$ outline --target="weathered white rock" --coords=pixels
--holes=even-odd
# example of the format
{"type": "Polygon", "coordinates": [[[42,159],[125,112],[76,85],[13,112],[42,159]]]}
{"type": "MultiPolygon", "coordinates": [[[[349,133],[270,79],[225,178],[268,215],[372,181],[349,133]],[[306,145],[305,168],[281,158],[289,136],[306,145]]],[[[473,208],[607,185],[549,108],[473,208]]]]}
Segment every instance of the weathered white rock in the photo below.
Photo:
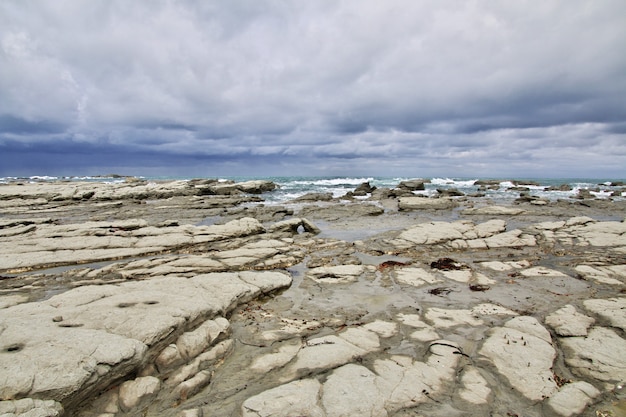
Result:
{"type": "Polygon", "coordinates": [[[525,210],[518,208],[501,206],[489,205],[489,206],[474,208],[470,208],[462,210],[462,214],[467,215],[501,215],[512,216],[519,215],[525,213],[525,210]]]}
{"type": "Polygon", "coordinates": [[[613,326],[626,330],[626,297],[621,297],[620,298],[602,299],[592,299],[582,302],[587,310],[596,314],[609,322],[613,326]]]}
{"type": "Polygon", "coordinates": [[[296,357],[285,368],[282,379],[285,382],[305,373],[329,369],[345,364],[368,353],[380,350],[380,342],[379,337],[387,337],[395,332],[395,324],[382,322],[371,326],[351,327],[335,335],[330,335],[309,339],[302,348],[298,350],[296,357]]]}
{"type": "Polygon", "coordinates": [[[247,399],[242,405],[241,409],[243,417],[258,417],[262,416],[283,417],[301,416],[320,417],[327,416],[318,401],[321,385],[316,379],[304,379],[285,384],[264,392],[256,396],[247,399]]]}
{"type": "Polygon", "coordinates": [[[386,398],[381,394],[376,374],[361,365],[349,364],[341,367],[334,371],[327,379],[323,387],[322,405],[328,417],[353,416],[379,416],[383,417],[388,415],[385,409],[385,402],[386,398]]]}
{"type": "Polygon", "coordinates": [[[514,270],[518,269],[527,268],[530,266],[530,262],[525,260],[520,261],[508,261],[504,262],[500,261],[493,261],[481,262],[480,265],[487,268],[497,271],[501,271],[502,272],[514,270]]]}
{"type": "Polygon", "coordinates": [[[551,370],[556,352],[550,341],[550,333],[535,319],[528,316],[520,316],[510,320],[502,327],[491,330],[490,335],[481,348],[479,353],[491,361],[502,375],[508,380],[512,387],[530,400],[539,401],[551,396],[557,389],[551,370]]]}
{"type": "Polygon", "coordinates": [[[10,417],[15,416],[38,417],[36,416],[47,417],[54,417],[61,416],[64,410],[60,403],[50,400],[45,400],[28,398],[24,398],[19,400],[5,401],[0,401],[0,416],[5,416],[10,417]]]}
{"type": "Polygon", "coordinates": [[[226,332],[229,328],[229,322],[224,318],[218,318],[215,320],[208,320],[192,331],[191,332],[187,332],[180,336],[176,342],[177,349],[185,360],[194,358],[204,351],[213,344],[214,340],[226,332]]]}
{"type": "Polygon", "coordinates": [[[586,382],[579,381],[577,382],[569,383],[564,386],[548,400],[548,405],[558,414],[562,416],[567,417],[580,414],[593,400],[602,393],[592,385],[586,382]]]}
{"type": "Polygon", "coordinates": [[[530,246],[528,247],[536,246],[536,240],[534,236],[523,233],[520,229],[517,229],[502,233],[484,239],[485,245],[489,248],[517,247],[521,247],[530,246]]]}
{"type": "Polygon", "coordinates": [[[585,279],[591,279],[603,284],[622,286],[626,284],[626,265],[604,266],[606,267],[585,265],[579,265],[574,269],[585,279]]]}
{"type": "Polygon", "coordinates": [[[476,316],[477,315],[487,316],[496,315],[504,315],[517,316],[518,314],[511,310],[501,306],[495,304],[487,303],[481,303],[471,309],[471,313],[476,316]]]}
{"type": "Polygon", "coordinates": [[[555,278],[561,278],[568,277],[568,275],[556,270],[541,266],[537,266],[520,271],[520,274],[526,277],[531,277],[538,278],[536,277],[555,278]]]}
{"type": "MultiPolygon", "coordinates": [[[[167,385],[175,385],[180,384],[194,378],[198,374],[203,372],[206,370],[211,370],[217,362],[221,360],[233,350],[233,343],[232,339],[228,339],[217,344],[209,350],[199,355],[190,362],[180,368],[167,379],[167,385]]],[[[204,376],[200,378],[203,380],[204,376]]]]}
{"type": "MultiPolygon", "coordinates": [[[[84,286],[65,292],[40,303],[24,303],[0,310],[0,327],[2,334],[0,341],[0,399],[5,400],[37,395],[72,404],[74,399],[105,388],[113,381],[138,370],[152,346],[163,346],[175,342],[177,333],[189,324],[227,312],[239,303],[248,301],[264,293],[290,285],[292,279],[287,273],[275,271],[251,272],[198,275],[189,279],[177,277],[164,277],[141,281],[128,282],[118,285],[84,286]],[[64,378],[57,377],[62,371],[64,378]]],[[[190,343],[186,345],[187,355],[198,350],[203,344],[190,343]]],[[[171,352],[174,357],[180,353],[176,350],[171,352]]]]}
{"type": "Polygon", "coordinates": [[[438,283],[444,281],[437,277],[426,270],[422,268],[416,267],[406,267],[394,271],[396,279],[399,283],[401,283],[413,286],[418,287],[428,284],[433,284],[438,283]]]}
{"type": "Polygon", "coordinates": [[[262,233],[266,230],[256,219],[244,218],[221,225],[203,226],[148,227],[144,220],[130,220],[110,222],[89,222],[67,225],[41,225],[33,232],[20,235],[6,241],[0,242],[0,271],[18,271],[57,265],[76,264],[114,259],[119,259],[148,254],[201,243],[218,241],[262,233]]]}
{"type": "Polygon", "coordinates": [[[559,339],[564,348],[566,362],[577,374],[594,378],[601,381],[610,382],[617,382],[626,380],[626,341],[617,334],[614,330],[602,327],[593,327],[586,337],[570,337],[559,339]]]}
{"type": "Polygon", "coordinates": [[[456,222],[433,222],[420,224],[404,231],[399,234],[398,238],[405,240],[418,245],[426,245],[437,244],[458,239],[464,239],[464,234],[472,230],[474,226],[473,222],[465,221],[458,221],[456,222]]]}
{"type": "Polygon", "coordinates": [[[575,307],[571,305],[567,305],[562,308],[547,316],[545,320],[546,324],[552,327],[559,336],[583,336],[587,335],[588,329],[595,321],[594,319],[576,311],[575,307]]]}
{"type": "Polygon", "coordinates": [[[459,356],[454,344],[448,341],[434,342],[430,348],[430,353],[425,362],[417,361],[407,356],[395,355],[388,359],[375,361],[373,370],[354,364],[347,364],[334,370],[322,385],[318,380],[313,378],[294,381],[266,391],[248,399],[242,405],[242,414],[246,417],[271,416],[346,416],[367,415],[384,417],[405,408],[424,402],[429,402],[442,391],[446,383],[454,377],[459,356]]]}
{"type": "Polygon", "coordinates": [[[401,197],[399,200],[398,206],[400,210],[422,210],[426,209],[435,210],[441,210],[450,209],[455,207],[459,204],[455,200],[448,198],[436,198],[414,197],[401,197]]]}
{"type": "Polygon", "coordinates": [[[460,397],[466,401],[473,404],[487,404],[491,390],[485,380],[476,368],[470,368],[465,370],[461,376],[461,383],[463,384],[463,388],[459,392],[460,397]]]}
{"type": "Polygon", "coordinates": [[[436,308],[429,308],[425,314],[425,319],[433,324],[434,328],[447,328],[461,325],[472,326],[479,326],[485,323],[470,310],[458,309],[459,310],[436,308]]]}
{"type": "Polygon", "coordinates": [[[303,346],[300,339],[294,339],[281,345],[275,352],[257,357],[253,362],[249,369],[257,372],[264,373],[268,372],[273,369],[281,367],[290,362],[297,354],[303,346]]]}
{"type": "Polygon", "coordinates": [[[408,326],[420,329],[415,331],[410,334],[410,338],[423,342],[426,342],[441,339],[440,335],[436,331],[434,327],[422,321],[421,316],[416,314],[400,314],[396,317],[399,321],[408,326]]]}
{"type": "Polygon", "coordinates": [[[352,282],[358,280],[359,276],[365,272],[365,267],[362,265],[338,265],[336,266],[331,266],[319,267],[311,269],[307,272],[307,276],[317,282],[326,283],[339,283],[352,282]]]}
{"type": "Polygon", "coordinates": [[[156,396],[160,388],[160,381],[158,378],[150,376],[146,376],[122,383],[119,390],[119,401],[120,409],[125,412],[131,411],[147,403],[156,396]]]}

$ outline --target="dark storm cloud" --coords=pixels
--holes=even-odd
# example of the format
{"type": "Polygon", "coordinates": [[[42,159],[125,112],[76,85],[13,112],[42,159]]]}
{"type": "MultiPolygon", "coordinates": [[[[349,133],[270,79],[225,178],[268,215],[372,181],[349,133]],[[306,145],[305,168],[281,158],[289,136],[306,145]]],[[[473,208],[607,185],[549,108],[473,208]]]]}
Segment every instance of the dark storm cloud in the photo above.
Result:
{"type": "Polygon", "coordinates": [[[620,0],[530,2],[375,1],[364,0],[300,2],[268,1],[63,1],[6,0],[0,4],[0,173],[8,176],[16,166],[39,174],[38,168],[57,166],[99,169],[109,167],[162,170],[163,174],[185,170],[210,173],[273,174],[350,174],[370,169],[372,175],[550,175],[558,164],[562,175],[624,176],[626,148],[626,57],[617,52],[626,44],[626,4],[620,0]],[[57,162],[45,162],[46,155],[56,155],[57,162]]]}

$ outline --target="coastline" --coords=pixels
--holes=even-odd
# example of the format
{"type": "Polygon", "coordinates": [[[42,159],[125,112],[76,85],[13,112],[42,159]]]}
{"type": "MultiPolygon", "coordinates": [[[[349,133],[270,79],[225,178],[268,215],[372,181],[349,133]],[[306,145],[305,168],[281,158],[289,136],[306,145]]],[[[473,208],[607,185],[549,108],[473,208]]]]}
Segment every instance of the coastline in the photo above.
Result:
{"type": "Polygon", "coordinates": [[[435,416],[457,414],[596,415],[598,411],[623,412],[625,406],[626,332],[626,200],[577,191],[578,198],[548,200],[523,190],[506,190],[515,197],[502,199],[471,193],[421,195],[416,181],[357,194],[337,196],[322,192],[295,200],[267,201],[278,189],[273,181],[233,182],[203,179],[150,181],[124,178],[121,182],[44,181],[0,184],[0,325],[2,339],[0,362],[7,375],[0,386],[0,411],[20,415],[38,408],[48,415],[100,415],[225,416],[358,414],[376,409],[375,415],[402,416],[414,412],[435,416]]]}

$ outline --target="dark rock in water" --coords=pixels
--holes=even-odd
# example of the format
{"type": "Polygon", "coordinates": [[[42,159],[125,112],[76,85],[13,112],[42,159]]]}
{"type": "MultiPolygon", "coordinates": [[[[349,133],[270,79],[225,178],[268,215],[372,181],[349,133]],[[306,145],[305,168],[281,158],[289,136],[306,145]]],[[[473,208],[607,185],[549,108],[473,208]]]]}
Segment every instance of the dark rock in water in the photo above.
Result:
{"type": "Polygon", "coordinates": [[[575,198],[580,199],[592,199],[596,197],[592,194],[591,194],[590,190],[586,189],[580,189],[578,193],[575,198]]]}
{"type": "Polygon", "coordinates": [[[612,187],[621,187],[625,185],[625,183],[621,181],[616,181],[618,182],[611,182],[609,185],[612,187]]]}
{"type": "Polygon", "coordinates": [[[527,186],[540,186],[540,184],[539,183],[535,181],[523,180],[512,180],[514,181],[510,181],[516,186],[524,185],[527,186]]]}
{"type": "Polygon", "coordinates": [[[455,188],[451,188],[449,189],[437,189],[437,191],[441,197],[449,197],[464,196],[465,194],[457,189],[455,188]]]}
{"type": "Polygon", "coordinates": [[[425,190],[425,186],[424,184],[428,181],[421,179],[415,179],[413,180],[401,181],[398,186],[397,188],[402,189],[404,189],[412,191],[421,191],[425,190]]]}
{"type": "Polygon", "coordinates": [[[331,201],[333,198],[333,194],[329,192],[327,193],[308,193],[302,196],[295,199],[293,200],[296,201],[301,202],[324,201],[331,201]]]}
{"type": "Polygon", "coordinates": [[[526,192],[521,192],[519,198],[518,198],[514,201],[517,203],[525,203],[532,202],[540,199],[538,198],[540,197],[530,195],[526,192]]]}
{"type": "Polygon", "coordinates": [[[531,190],[527,187],[517,186],[513,187],[510,187],[506,190],[508,191],[512,191],[527,192],[531,190]]]}
{"type": "Polygon", "coordinates": [[[357,196],[364,196],[368,194],[368,193],[372,193],[376,188],[375,186],[371,186],[370,182],[365,182],[361,184],[352,192],[352,195],[357,196]]]}
{"type": "Polygon", "coordinates": [[[474,182],[475,187],[476,186],[486,186],[499,188],[501,181],[499,180],[478,180],[474,182]]]}
{"type": "Polygon", "coordinates": [[[572,187],[568,184],[562,184],[558,186],[553,186],[547,187],[543,190],[545,191],[571,191],[572,189],[572,187]]]}

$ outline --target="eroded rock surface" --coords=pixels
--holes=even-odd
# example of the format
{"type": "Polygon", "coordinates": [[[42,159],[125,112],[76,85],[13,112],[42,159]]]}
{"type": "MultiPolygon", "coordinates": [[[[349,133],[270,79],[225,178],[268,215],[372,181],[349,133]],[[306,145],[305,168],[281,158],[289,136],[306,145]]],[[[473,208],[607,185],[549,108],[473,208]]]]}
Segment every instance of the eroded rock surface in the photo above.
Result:
{"type": "Polygon", "coordinates": [[[0,415],[30,416],[290,416],[526,415],[595,416],[623,406],[622,386],[626,380],[626,308],[622,289],[626,283],[626,229],[623,221],[612,220],[623,206],[586,204],[582,206],[521,199],[513,207],[495,206],[472,196],[431,198],[415,196],[419,181],[391,190],[369,189],[368,201],[299,202],[292,208],[252,205],[274,186],[268,182],[237,183],[199,180],[164,183],[129,181],[119,184],[29,184],[0,186],[0,415]]]}

